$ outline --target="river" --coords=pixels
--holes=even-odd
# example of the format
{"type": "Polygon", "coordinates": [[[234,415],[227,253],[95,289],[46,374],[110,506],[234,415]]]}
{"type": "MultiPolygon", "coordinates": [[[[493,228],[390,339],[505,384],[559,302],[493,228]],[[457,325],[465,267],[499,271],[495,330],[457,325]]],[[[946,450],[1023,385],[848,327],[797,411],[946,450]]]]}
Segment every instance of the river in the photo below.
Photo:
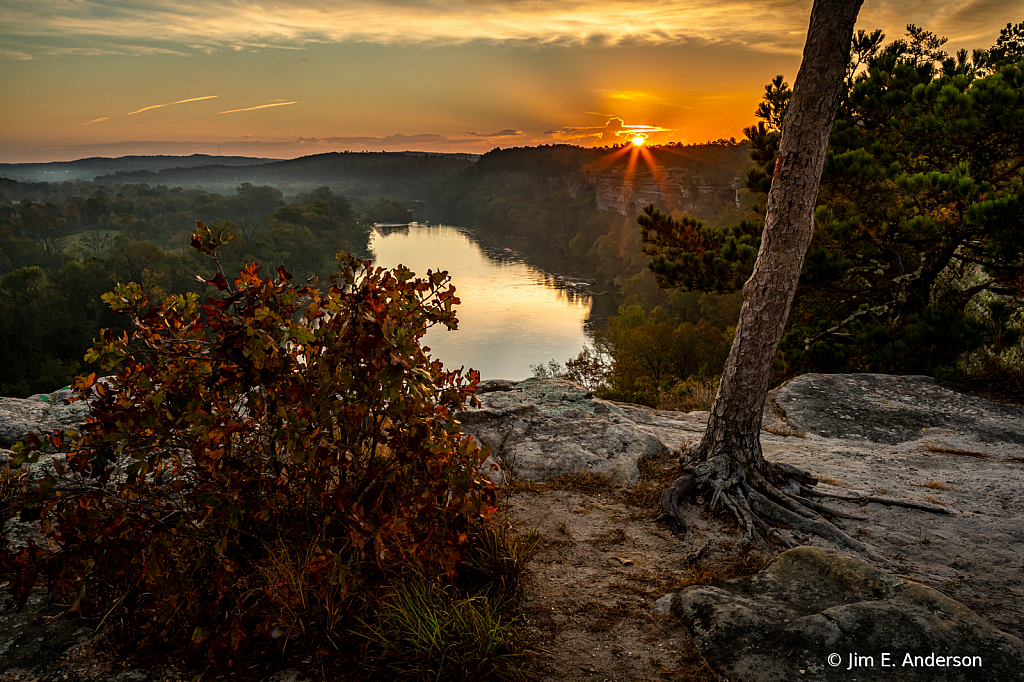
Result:
{"type": "Polygon", "coordinates": [[[478,370],[483,379],[523,379],[532,375],[530,367],[554,359],[560,363],[578,354],[589,341],[586,328],[594,315],[613,306],[612,295],[592,293],[591,281],[575,277],[559,275],[530,264],[523,255],[507,247],[481,245],[469,230],[445,225],[414,223],[406,227],[377,226],[369,243],[377,265],[391,268],[401,264],[423,277],[427,270],[447,270],[461,302],[457,307],[458,330],[450,331],[440,326],[428,330],[423,343],[448,368],[466,367],[478,370]]]}

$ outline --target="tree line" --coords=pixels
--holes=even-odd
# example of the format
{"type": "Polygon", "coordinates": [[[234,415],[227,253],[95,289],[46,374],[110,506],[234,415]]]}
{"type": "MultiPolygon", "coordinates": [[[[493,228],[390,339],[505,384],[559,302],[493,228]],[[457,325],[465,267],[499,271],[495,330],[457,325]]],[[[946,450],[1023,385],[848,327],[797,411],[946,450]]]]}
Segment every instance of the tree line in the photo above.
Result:
{"type": "Polygon", "coordinates": [[[137,282],[155,301],[168,295],[200,291],[195,275],[210,276],[209,266],[188,247],[197,219],[230,229],[236,238],[222,252],[224,265],[238,272],[246,262],[280,265],[303,280],[316,274],[323,279],[335,270],[334,257],[340,250],[367,257],[370,230],[374,222],[409,221],[410,212],[402,202],[383,197],[373,202],[344,198],[325,186],[296,195],[287,202],[279,188],[242,183],[231,196],[194,189],[143,184],[108,185],[80,181],[57,183],[20,183],[4,179],[0,186],[4,196],[0,206],[0,395],[22,396],[51,391],[70,382],[76,374],[93,368],[82,359],[102,328],[123,329],[123,319],[111,314],[99,298],[117,283],[137,282]]]}
{"type": "MultiPolygon", "coordinates": [[[[942,48],[946,39],[911,24],[905,37],[886,43],[882,31],[857,32],[829,139],[811,239],[793,305],[773,367],[773,383],[804,372],[872,372],[931,375],[949,383],[993,391],[1018,400],[1024,397],[1024,309],[1024,108],[1024,24],[1007,24],[992,48],[948,55],[942,48]]],[[[648,270],[662,291],[650,292],[648,275],[619,276],[627,303],[586,356],[600,358],[605,395],[657,405],[674,401],[673,389],[688,391],[688,379],[708,376],[681,366],[689,307],[681,304],[680,293],[735,296],[749,277],[760,246],[765,200],[777,173],[782,124],[793,92],[781,74],[768,84],[756,114],[760,121],[746,130],[754,163],[745,185],[761,199],[745,221],[731,224],[709,223],[650,205],[638,219],[648,270]]],[[[703,355],[716,375],[725,361],[721,345],[703,355]]]]}

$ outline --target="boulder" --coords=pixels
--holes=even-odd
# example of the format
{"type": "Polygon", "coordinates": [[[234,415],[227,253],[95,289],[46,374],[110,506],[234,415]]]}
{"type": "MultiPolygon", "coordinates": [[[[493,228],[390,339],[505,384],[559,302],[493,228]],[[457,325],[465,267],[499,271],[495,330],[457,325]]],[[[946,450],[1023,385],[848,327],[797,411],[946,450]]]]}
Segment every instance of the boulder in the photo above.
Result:
{"type": "Polygon", "coordinates": [[[902,682],[957,682],[1003,680],[1024,680],[1024,642],[997,629],[962,604],[925,585],[892,576],[862,561],[820,548],[800,547],[787,551],[753,577],[711,585],[693,586],[660,599],[654,608],[678,616],[690,630],[696,646],[721,675],[765,682],[810,679],[828,681],[898,680],[902,682]]]}
{"type": "Polygon", "coordinates": [[[928,437],[998,444],[1024,446],[1024,406],[996,402],[980,395],[956,391],[939,385],[928,376],[898,376],[878,374],[810,374],[795,377],[770,393],[763,424],[770,429],[775,426],[830,438],[893,445],[928,437]]]}
{"type": "Polygon", "coordinates": [[[482,382],[478,389],[481,406],[461,412],[459,419],[464,430],[492,448],[492,457],[515,477],[540,482],[568,473],[587,472],[608,475],[615,483],[634,484],[639,476],[638,461],[665,451],[667,445],[649,429],[662,420],[674,425],[677,419],[660,417],[651,409],[598,399],[585,389],[569,381],[551,378],[533,378],[518,382],[499,380],[482,382]]]}
{"type": "Polygon", "coordinates": [[[67,431],[76,429],[85,421],[89,411],[88,402],[80,401],[65,404],[65,400],[73,396],[72,390],[66,387],[49,394],[38,394],[25,399],[0,397],[0,447],[8,448],[25,437],[30,432],[51,434],[57,430],[67,431]]]}

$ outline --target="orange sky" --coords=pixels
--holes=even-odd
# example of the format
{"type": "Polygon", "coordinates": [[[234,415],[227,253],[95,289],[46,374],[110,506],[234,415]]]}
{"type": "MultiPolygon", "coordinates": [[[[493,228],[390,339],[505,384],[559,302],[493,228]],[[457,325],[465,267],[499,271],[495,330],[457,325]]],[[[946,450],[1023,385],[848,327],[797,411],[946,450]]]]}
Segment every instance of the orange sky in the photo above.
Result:
{"type": "MultiPolygon", "coordinates": [[[[47,161],[132,154],[231,154],[285,158],[336,150],[407,150],[483,152],[493,148],[551,143],[607,144],[623,126],[648,126],[650,142],[700,142],[721,137],[741,137],[767,82],[778,73],[794,78],[811,5],[809,0],[710,1],[606,0],[588,3],[565,0],[253,0],[242,4],[231,0],[5,0],[0,8],[0,72],[5,94],[0,103],[0,162],[47,161]]],[[[1002,0],[909,0],[890,2],[866,0],[858,27],[883,29],[893,39],[909,22],[950,38],[947,49],[989,47],[1005,23],[1021,21],[1019,3],[1002,0]]]]}

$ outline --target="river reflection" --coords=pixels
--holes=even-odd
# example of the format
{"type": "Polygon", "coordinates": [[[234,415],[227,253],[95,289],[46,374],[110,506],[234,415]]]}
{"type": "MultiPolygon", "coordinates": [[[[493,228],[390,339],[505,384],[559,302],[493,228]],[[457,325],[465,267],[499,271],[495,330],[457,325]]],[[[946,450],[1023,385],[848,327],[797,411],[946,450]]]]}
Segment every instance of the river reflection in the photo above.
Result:
{"type": "Polygon", "coordinates": [[[497,246],[481,247],[466,230],[450,226],[413,223],[407,227],[378,226],[370,239],[377,266],[392,267],[402,264],[423,277],[428,269],[448,271],[461,303],[456,307],[460,326],[455,332],[437,326],[428,331],[423,344],[431,348],[431,354],[450,368],[464,367],[478,369],[483,379],[522,379],[531,375],[530,366],[555,358],[560,362],[577,355],[588,340],[585,329],[594,299],[587,281],[557,276],[528,264],[514,251],[497,246]]]}

